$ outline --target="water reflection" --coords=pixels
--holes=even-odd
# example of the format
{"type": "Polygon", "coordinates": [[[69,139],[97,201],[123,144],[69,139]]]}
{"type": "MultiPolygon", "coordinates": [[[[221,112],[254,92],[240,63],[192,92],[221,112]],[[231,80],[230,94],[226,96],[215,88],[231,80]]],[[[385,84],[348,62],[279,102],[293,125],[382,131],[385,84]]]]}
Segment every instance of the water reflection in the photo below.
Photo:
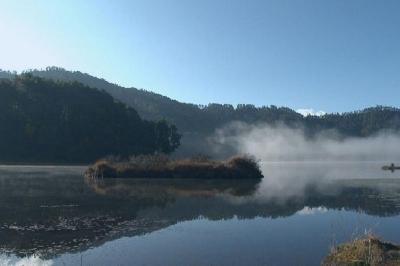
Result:
{"type": "MultiPolygon", "coordinates": [[[[365,178],[361,178],[360,169],[354,170],[354,166],[336,166],[319,165],[315,166],[283,165],[269,165],[265,171],[266,178],[261,182],[250,180],[108,180],[100,180],[96,182],[86,182],[82,177],[83,168],[0,168],[0,254],[7,254],[19,257],[39,257],[43,259],[51,259],[61,254],[79,252],[101,245],[109,241],[126,236],[137,236],[171,226],[181,221],[188,221],[201,217],[213,220],[265,217],[271,218],[286,217],[296,214],[304,215],[333,209],[338,210],[346,209],[376,216],[392,216],[400,214],[400,183],[398,179],[379,176],[379,169],[375,172],[375,166],[368,165],[365,178]]],[[[364,164],[361,169],[366,169],[364,164]]]]}

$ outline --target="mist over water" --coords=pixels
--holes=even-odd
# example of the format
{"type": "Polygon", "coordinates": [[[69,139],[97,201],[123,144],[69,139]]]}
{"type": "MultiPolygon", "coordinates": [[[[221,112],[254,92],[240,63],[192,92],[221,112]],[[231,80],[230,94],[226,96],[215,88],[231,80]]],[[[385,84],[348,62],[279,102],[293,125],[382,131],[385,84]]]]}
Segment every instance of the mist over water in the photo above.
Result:
{"type": "Polygon", "coordinates": [[[298,128],[290,128],[284,125],[272,126],[265,124],[251,125],[240,122],[234,122],[222,128],[218,129],[212,139],[216,152],[222,153],[226,150],[232,150],[236,153],[253,155],[258,159],[264,162],[299,161],[341,161],[345,162],[354,161],[366,161],[395,162],[400,160],[400,135],[392,132],[382,132],[369,137],[359,138],[354,137],[340,138],[337,132],[329,131],[324,131],[311,138],[305,136],[304,129],[298,128]]]}
{"type": "Polygon", "coordinates": [[[273,199],[285,201],[289,199],[303,197],[311,187],[322,193],[333,193],[332,189],[338,180],[352,180],[391,179],[399,176],[398,172],[382,171],[381,167],[386,164],[400,162],[400,135],[393,132],[381,132],[373,136],[362,138],[351,137],[343,138],[335,131],[324,131],[311,138],[307,136],[302,128],[290,128],[284,125],[273,126],[265,124],[251,125],[240,122],[235,122],[217,130],[213,138],[215,152],[221,154],[247,154],[255,156],[259,161],[264,177],[256,194],[251,200],[263,202],[273,199]]]}
{"type": "Polygon", "coordinates": [[[51,266],[55,263],[51,260],[44,260],[36,256],[30,256],[23,258],[19,258],[15,256],[1,255],[0,256],[0,265],[3,266],[51,266]]]}

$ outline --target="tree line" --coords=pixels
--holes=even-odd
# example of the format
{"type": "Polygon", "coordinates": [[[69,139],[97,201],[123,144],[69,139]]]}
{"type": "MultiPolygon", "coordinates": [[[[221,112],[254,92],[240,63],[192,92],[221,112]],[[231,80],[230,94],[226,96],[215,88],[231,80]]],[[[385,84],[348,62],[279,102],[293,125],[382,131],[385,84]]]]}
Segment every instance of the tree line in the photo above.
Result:
{"type": "Polygon", "coordinates": [[[106,92],[91,88],[77,82],[54,81],[45,79],[28,74],[15,75],[13,79],[0,79],[0,160],[4,162],[90,162],[104,156],[115,154],[123,157],[138,154],[171,153],[180,145],[180,136],[175,125],[171,125],[164,120],[156,121],[149,121],[141,119],[135,109],[115,100],[106,92]]]}
{"type": "MultiPolygon", "coordinates": [[[[147,90],[123,87],[78,71],[70,71],[57,67],[49,67],[44,70],[27,70],[26,73],[50,79],[70,82],[78,81],[92,88],[96,88],[105,91],[119,101],[135,109],[142,118],[155,121],[164,119],[173,124],[185,135],[203,135],[211,134],[215,129],[233,121],[242,121],[248,123],[266,123],[270,124],[283,123],[292,126],[302,126],[311,134],[323,130],[334,129],[344,136],[369,136],[383,129],[398,130],[400,126],[400,112],[399,108],[376,106],[359,111],[344,113],[328,114],[321,117],[312,116],[304,117],[292,109],[285,107],[279,107],[272,105],[259,107],[249,104],[234,105],[213,103],[206,105],[198,105],[180,102],[147,90]]],[[[16,76],[16,72],[0,71],[0,77],[11,79],[16,76]]]]}
{"type": "MultiPolygon", "coordinates": [[[[207,105],[198,105],[180,102],[147,90],[132,88],[126,88],[99,78],[77,71],[69,71],[56,67],[49,67],[44,70],[27,70],[26,73],[48,79],[70,83],[77,81],[89,87],[105,91],[118,101],[136,110],[140,117],[145,120],[158,121],[166,120],[170,124],[176,125],[183,136],[177,155],[188,156],[198,153],[209,153],[213,148],[207,143],[207,138],[213,135],[215,130],[233,121],[240,121],[252,124],[264,123],[269,125],[284,124],[290,127],[303,128],[307,135],[311,137],[324,130],[333,130],[341,137],[366,137],[377,133],[383,130],[398,131],[400,127],[400,108],[377,106],[354,112],[327,114],[323,116],[310,116],[304,117],[296,111],[286,107],[278,107],[273,105],[257,107],[250,104],[242,104],[235,106],[228,104],[211,103],[207,105]]],[[[18,76],[15,72],[0,71],[0,78],[13,79],[18,76]]]]}

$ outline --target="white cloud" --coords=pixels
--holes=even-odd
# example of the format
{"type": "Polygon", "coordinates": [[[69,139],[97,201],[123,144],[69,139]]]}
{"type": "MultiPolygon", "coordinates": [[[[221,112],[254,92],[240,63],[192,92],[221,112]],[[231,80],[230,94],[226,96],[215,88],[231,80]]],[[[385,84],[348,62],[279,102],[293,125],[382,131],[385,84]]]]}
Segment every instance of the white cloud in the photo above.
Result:
{"type": "Polygon", "coordinates": [[[325,213],[329,210],[327,208],[323,207],[317,207],[311,208],[307,206],[301,210],[297,212],[297,214],[302,215],[312,215],[320,213],[325,213]]]}
{"type": "Polygon", "coordinates": [[[317,111],[313,110],[315,109],[309,108],[304,108],[300,109],[297,109],[296,112],[302,114],[303,116],[307,116],[311,115],[316,116],[321,116],[326,114],[327,113],[321,110],[317,111]]]}

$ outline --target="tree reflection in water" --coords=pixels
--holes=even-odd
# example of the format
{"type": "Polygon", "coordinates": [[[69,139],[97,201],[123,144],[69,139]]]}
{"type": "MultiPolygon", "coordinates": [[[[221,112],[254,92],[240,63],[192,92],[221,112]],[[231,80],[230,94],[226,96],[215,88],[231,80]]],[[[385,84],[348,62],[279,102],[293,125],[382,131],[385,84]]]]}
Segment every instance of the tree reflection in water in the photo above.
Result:
{"type": "Polygon", "coordinates": [[[0,254],[11,254],[21,257],[37,255],[44,259],[49,259],[67,252],[80,252],[124,236],[135,236],[155,231],[183,221],[193,220],[202,217],[212,220],[229,219],[234,217],[243,218],[266,217],[273,218],[291,216],[307,207],[311,208],[344,209],[359,211],[378,216],[392,216],[400,213],[400,183],[396,180],[350,180],[315,182],[303,182],[299,187],[302,193],[290,193],[286,195],[270,193],[265,189],[266,183],[273,187],[268,177],[260,183],[254,180],[121,180],[114,179],[92,182],[84,181],[80,171],[62,173],[57,175],[51,174],[55,169],[44,171],[32,171],[25,175],[18,170],[0,173],[0,254]]]}

